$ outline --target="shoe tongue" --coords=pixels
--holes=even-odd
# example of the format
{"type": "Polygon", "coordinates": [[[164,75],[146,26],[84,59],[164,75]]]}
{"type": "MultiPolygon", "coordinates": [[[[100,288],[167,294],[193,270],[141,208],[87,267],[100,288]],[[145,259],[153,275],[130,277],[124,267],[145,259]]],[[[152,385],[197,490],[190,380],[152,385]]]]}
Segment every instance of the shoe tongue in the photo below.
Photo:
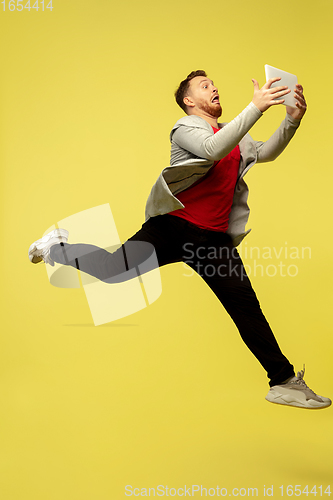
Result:
{"type": "Polygon", "coordinates": [[[281,383],[284,384],[285,384],[296,381],[297,380],[299,379],[295,376],[294,376],[292,377],[291,377],[287,379],[283,382],[281,383]]]}

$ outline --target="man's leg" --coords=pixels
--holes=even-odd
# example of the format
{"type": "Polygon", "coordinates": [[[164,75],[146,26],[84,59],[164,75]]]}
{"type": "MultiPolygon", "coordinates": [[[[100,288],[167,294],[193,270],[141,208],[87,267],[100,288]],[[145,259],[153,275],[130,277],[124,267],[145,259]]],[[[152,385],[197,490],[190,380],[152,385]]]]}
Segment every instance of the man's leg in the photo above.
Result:
{"type": "Polygon", "coordinates": [[[246,272],[240,257],[229,236],[222,233],[205,232],[201,230],[200,237],[195,245],[200,246],[200,252],[193,251],[195,256],[189,264],[194,270],[198,272],[216,295],[230,315],[238,329],[243,340],[265,369],[270,379],[270,386],[278,385],[294,375],[294,369],[282,352],[264,315],[246,272]]]}
{"type": "MultiPolygon", "coordinates": [[[[85,244],[74,244],[62,243],[54,245],[50,248],[50,256],[53,261],[65,265],[69,265],[97,278],[102,281],[109,283],[118,283],[130,279],[130,275],[127,271],[136,268],[144,269],[144,273],[163,265],[181,260],[181,241],[179,235],[181,235],[181,222],[174,217],[158,216],[150,219],[142,225],[142,228],[115,251],[111,252],[93,245],[85,244]],[[151,258],[155,251],[157,259],[151,258]]],[[[137,276],[137,271],[133,276],[137,276]]]]}

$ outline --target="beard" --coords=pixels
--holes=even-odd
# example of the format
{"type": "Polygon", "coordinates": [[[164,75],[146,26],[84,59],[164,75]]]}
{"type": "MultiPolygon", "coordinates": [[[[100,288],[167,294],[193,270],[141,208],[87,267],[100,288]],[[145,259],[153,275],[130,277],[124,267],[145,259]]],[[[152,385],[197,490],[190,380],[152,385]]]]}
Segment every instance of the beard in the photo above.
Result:
{"type": "Polygon", "coordinates": [[[200,104],[200,108],[203,112],[204,111],[210,115],[215,118],[219,118],[222,114],[222,108],[220,104],[215,104],[209,103],[202,101],[200,104]]]}

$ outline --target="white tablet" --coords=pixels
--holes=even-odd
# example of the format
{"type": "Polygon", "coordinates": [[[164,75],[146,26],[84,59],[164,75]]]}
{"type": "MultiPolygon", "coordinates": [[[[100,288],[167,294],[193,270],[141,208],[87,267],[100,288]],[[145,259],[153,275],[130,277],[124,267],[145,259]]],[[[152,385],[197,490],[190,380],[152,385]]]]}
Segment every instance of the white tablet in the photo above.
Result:
{"type": "Polygon", "coordinates": [[[287,86],[291,91],[290,93],[277,99],[285,99],[284,105],[287,105],[296,108],[296,100],[294,97],[294,90],[298,81],[297,76],[292,74],[276,68],[265,64],[266,83],[270,78],[279,77],[282,79],[272,84],[271,87],[283,86],[287,86]]]}

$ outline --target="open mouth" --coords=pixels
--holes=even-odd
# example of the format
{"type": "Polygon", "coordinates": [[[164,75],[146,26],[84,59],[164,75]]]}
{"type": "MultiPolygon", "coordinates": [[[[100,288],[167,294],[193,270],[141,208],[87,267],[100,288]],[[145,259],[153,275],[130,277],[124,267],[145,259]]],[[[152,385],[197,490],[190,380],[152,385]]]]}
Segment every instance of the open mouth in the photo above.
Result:
{"type": "Polygon", "coordinates": [[[212,98],[212,103],[219,103],[219,97],[217,94],[216,96],[214,96],[213,100],[212,98]]]}

